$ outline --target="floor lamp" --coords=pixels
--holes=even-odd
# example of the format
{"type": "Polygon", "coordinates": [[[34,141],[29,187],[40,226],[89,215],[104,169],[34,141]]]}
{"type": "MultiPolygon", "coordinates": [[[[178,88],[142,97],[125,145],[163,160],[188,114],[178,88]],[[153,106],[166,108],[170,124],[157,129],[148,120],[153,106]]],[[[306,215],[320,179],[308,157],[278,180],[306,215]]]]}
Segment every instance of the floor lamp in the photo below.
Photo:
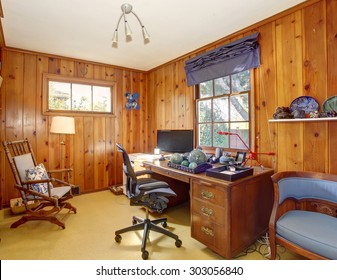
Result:
{"type": "MultiPolygon", "coordinates": [[[[75,121],[73,117],[54,116],[56,117],[52,117],[50,132],[51,133],[60,134],[61,140],[60,145],[61,145],[60,149],[61,157],[60,155],[61,163],[61,169],[64,168],[65,158],[63,155],[63,147],[61,146],[66,146],[66,143],[64,142],[63,137],[64,134],[75,134],[75,121]]],[[[66,147],[65,148],[64,147],[66,153],[66,147]]]]}

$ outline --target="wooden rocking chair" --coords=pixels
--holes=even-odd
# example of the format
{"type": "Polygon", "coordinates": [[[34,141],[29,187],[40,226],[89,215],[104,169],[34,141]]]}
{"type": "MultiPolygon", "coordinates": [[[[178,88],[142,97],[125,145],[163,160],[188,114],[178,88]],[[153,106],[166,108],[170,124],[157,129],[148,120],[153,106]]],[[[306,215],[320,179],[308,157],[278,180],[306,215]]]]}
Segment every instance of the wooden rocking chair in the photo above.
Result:
{"type": "Polygon", "coordinates": [[[55,216],[64,208],[68,209],[76,214],[76,208],[71,205],[67,200],[73,197],[72,192],[72,186],[69,181],[71,169],[60,169],[47,172],[42,164],[37,165],[37,163],[28,139],[10,142],[3,141],[3,146],[15,179],[15,188],[19,190],[21,195],[22,200],[25,207],[25,215],[11,225],[11,228],[15,228],[29,221],[36,220],[45,220],[55,224],[65,229],[65,224],[55,216]],[[51,177],[54,172],[67,172],[68,176],[68,182],[51,177]],[[32,205],[38,205],[36,206],[32,208],[32,205]]]}

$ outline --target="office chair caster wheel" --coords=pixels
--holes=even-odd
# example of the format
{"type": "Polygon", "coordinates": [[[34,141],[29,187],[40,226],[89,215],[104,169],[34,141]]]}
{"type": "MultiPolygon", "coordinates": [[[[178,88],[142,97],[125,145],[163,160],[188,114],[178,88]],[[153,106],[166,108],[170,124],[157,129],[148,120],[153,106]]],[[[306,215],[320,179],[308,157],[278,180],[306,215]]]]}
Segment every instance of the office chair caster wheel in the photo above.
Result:
{"type": "Polygon", "coordinates": [[[177,248],[181,247],[182,243],[183,242],[179,239],[178,238],[175,242],[176,247],[179,247],[177,248]]]}
{"type": "Polygon", "coordinates": [[[148,259],[148,255],[149,255],[148,251],[144,250],[142,253],[142,258],[143,260],[147,260],[148,259]]]}
{"type": "Polygon", "coordinates": [[[167,222],[162,222],[163,229],[164,228],[168,227],[167,226],[167,222]]]}
{"type": "Polygon", "coordinates": [[[116,235],[115,237],[115,241],[118,243],[120,243],[122,239],[121,235],[116,235]]]}

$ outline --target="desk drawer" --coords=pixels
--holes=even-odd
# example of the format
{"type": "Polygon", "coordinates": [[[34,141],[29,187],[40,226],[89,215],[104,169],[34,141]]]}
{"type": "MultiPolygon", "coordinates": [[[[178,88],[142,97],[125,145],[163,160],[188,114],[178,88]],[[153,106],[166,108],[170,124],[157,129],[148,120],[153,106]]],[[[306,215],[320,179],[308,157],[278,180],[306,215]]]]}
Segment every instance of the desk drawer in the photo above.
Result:
{"type": "Polygon", "coordinates": [[[206,220],[215,223],[219,225],[226,225],[227,223],[226,212],[226,208],[210,203],[206,202],[206,201],[195,198],[191,201],[192,213],[192,215],[197,214],[202,217],[206,220]]]}
{"type": "Polygon", "coordinates": [[[201,200],[221,206],[225,206],[226,205],[227,197],[227,192],[223,189],[217,188],[212,184],[208,182],[205,182],[201,180],[199,181],[194,181],[193,179],[192,184],[192,196],[193,198],[197,198],[201,200]]]}
{"type": "Polygon", "coordinates": [[[217,252],[223,256],[227,257],[226,250],[230,249],[229,245],[230,247],[228,235],[226,231],[226,227],[218,225],[212,222],[205,220],[205,218],[196,214],[192,214],[192,220],[191,233],[192,237],[217,252]]]}
{"type": "Polygon", "coordinates": [[[188,174],[183,174],[173,171],[175,170],[171,170],[160,168],[158,168],[154,166],[150,166],[150,168],[149,169],[158,174],[168,177],[184,182],[188,183],[190,182],[190,178],[189,178],[188,174]]]}

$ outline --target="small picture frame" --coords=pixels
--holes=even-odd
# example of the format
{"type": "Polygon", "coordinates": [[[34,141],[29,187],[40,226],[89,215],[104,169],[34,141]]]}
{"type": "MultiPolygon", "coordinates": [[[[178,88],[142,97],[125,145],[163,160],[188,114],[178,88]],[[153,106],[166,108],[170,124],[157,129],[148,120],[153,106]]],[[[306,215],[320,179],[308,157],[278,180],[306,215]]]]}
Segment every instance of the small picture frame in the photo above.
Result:
{"type": "Polygon", "coordinates": [[[245,161],[246,157],[246,152],[238,152],[237,151],[235,160],[238,165],[242,165],[245,161]]]}

